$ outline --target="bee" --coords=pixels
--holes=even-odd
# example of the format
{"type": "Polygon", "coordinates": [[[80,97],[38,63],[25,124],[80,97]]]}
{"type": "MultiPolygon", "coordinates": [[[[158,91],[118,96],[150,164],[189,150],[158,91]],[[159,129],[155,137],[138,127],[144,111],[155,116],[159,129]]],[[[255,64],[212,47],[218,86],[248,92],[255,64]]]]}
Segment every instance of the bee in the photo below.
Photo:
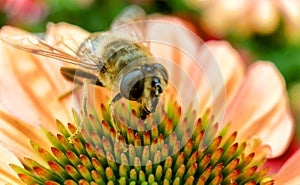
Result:
{"type": "MultiPolygon", "coordinates": [[[[135,38],[129,35],[109,32],[103,32],[93,33],[81,43],[77,50],[74,54],[70,54],[53,46],[49,45],[44,41],[33,34],[27,33],[23,35],[10,36],[1,39],[6,43],[16,48],[35,54],[60,60],[66,63],[73,64],[73,67],[61,67],[60,72],[65,79],[72,81],[79,85],[86,83],[93,84],[97,86],[101,86],[112,90],[116,83],[118,92],[111,100],[110,105],[111,106],[122,98],[124,98],[130,101],[134,101],[138,103],[141,119],[145,120],[149,114],[155,112],[158,103],[158,99],[164,91],[168,83],[168,74],[166,68],[161,64],[155,61],[149,49],[135,38]]],[[[120,16],[115,22],[113,28],[119,25],[134,19],[137,14],[126,11],[127,16],[120,16]]],[[[117,133],[118,138],[121,131],[115,121],[112,121],[113,126],[117,133]]]]}

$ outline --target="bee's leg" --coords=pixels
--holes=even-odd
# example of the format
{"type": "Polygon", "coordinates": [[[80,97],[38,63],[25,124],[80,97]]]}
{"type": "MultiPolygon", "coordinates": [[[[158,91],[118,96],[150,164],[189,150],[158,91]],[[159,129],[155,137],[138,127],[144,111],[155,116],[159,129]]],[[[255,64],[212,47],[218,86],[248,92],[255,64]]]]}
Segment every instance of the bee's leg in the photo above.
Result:
{"type": "Polygon", "coordinates": [[[76,84],[75,87],[59,96],[59,98],[57,99],[61,100],[67,97],[73,93],[73,91],[75,91],[77,90],[83,85],[84,81],[89,80],[91,84],[92,83],[95,83],[95,85],[102,86],[104,85],[99,81],[95,75],[82,70],[77,68],[67,67],[61,67],[60,70],[60,72],[62,75],[66,80],[74,82],[76,84]]]}
{"type": "Polygon", "coordinates": [[[85,121],[88,116],[87,103],[88,95],[88,91],[87,84],[88,86],[88,81],[84,81],[83,85],[83,89],[81,99],[81,107],[82,117],[81,121],[78,126],[76,131],[69,137],[68,136],[68,140],[71,144],[73,140],[73,139],[80,134],[81,131],[83,127],[83,125],[85,121]]]}
{"type": "Polygon", "coordinates": [[[113,127],[116,132],[116,139],[115,137],[116,141],[121,144],[120,145],[122,151],[124,152],[128,151],[128,149],[125,145],[124,143],[120,143],[121,142],[119,140],[120,134],[121,136],[121,131],[119,126],[117,124],[116,119],[114,115],[114,112],[113,105],[122,98],[122,96],[119,92],[111,101],[109,105],[110,109],[110,111],[111,119],[113,127]]]}
{"type": "Polygon", "coordinates": [[[139,109],[140,111],[140,118],[145,121],[145,120],[149,114],[154,113],[156,110],[158,103],[159,99],[156,97],[155,97],[151,99],[151,108],[148,108],[148,107],[144,105],[140,105],[139,109]]]}
{"type": "Polygon", "coordinates": [[[142,120],[145,120],[150,113],[151,113],[148,109],[143,106],[140,106],[139,108],[140,112],[140,116],[142,120]]]}
{"type": "Polygon", "coordinates": [[[79,68],[65,67],[61,67],[60,70],[61,73],[66,80],[76,82],[74,83],[79,83],[83,84],[85,80],[89,80],[94,81],[96,82],[97,78],[97,76],[92,73],[85,70],[83,70],[79,68]]]}
{"type": "Polygon", "coordinates": [[[73,87],[73,88],[63,93],[64,94],[59,95],[58,100],[60,101],[69,96],[75,91],[76,91],[81,88],[82,85],[80,84],[81,85],[77,84],[73,87]]]}
{"type": "Polygon", "coordinates": [[[111,101],[109,105],[111,118],[112,124],[117,134],[117,140],[120,138],[118,137],[120,134],[120,129],[116,122],[116,119],[115,119],[113,106],[116,102],[122,98],[121,94],[119,92],[111,101]]]}
{"type": "Polygon", "coordinates": [[[73,92],[74,91],[78,90],[82,85],[82,82],[78,80],[75,79],[76,68],[62,67],[60,69],[61,76],[62,75],[66,80],[74,82],[76,84],[74,88],[71,89],[62,94],[58,97],[58,100],[62,100],[67,97],[71,95],[73,92]]]}

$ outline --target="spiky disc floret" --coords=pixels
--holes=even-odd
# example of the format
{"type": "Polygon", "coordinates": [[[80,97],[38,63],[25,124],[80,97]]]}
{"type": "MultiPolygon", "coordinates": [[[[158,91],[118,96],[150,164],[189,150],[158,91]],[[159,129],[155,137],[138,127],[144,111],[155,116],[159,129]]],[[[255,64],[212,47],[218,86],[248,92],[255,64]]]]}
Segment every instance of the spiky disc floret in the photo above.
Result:
{"type": "MultiPolygon", "coordinates": [[[[189,121],[196,116],[195,112],[188,113],[186,117],[180,121],[181,111],[179,106],[172,102],[167,106],[167,110],[159,116],[165,117],[160,124],[155,123],[155,117],[151,123],[146,124],[134,118],[137,114],[133,109],[129,115],[124,115],[118,120],[121,130],[121,135],[119,143],[114,139],[116,134],[109,121],[110,117],[106,106],[102,105],[102,116],[98,118],[97,114],[92,114],[85,120],[85,126],[81,133],[69,143],[68,138],[78,129],[72,124],[68,124],[68,129],[60,121],[56,122],[61,133],[56,136],[45,130],[46,135],[52,144],[51,153],[31,141],[33,149],[48,165],[42,165],[32,159],[24,158],[24,164],[25,168],[14,165],[10,165],[18,174],[21,180],[27,184],[66,184],[70,185],[77,184],[213,184],[248,184],[261,184],[270,185],[274,182],[266,177],[269,167],[262,168],[264,157],[256,157],[255,152],[245,153],[247,146],[246,142],[236,143],[237,132],[225,137],[226,128],[213,137],[206,133],[210,122],[205,116],[193,123],[189,121]],[[121,147],[122,143],[128,143],[127,151],[123,151],[121,147]],[[178,132],[173,132],[177,126],[181,126],[178,132]],[[208,136],[212,138],[211,142],[206,142],[208,136]],[[192,133],[190,125],[195,125],[192,133]],[[137,131],[131,128],[138,128],[137,131]]],[[[128,109],[124,104],[120,109],[128,109]]],[[[77,122],[82,121],[75,115],[77,122]]]]}

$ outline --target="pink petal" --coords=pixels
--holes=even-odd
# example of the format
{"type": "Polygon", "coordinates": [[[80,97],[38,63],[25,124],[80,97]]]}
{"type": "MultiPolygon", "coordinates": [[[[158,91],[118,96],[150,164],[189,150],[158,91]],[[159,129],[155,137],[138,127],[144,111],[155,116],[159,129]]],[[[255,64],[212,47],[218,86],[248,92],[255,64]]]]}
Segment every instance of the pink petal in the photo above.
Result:
{"type": "Polygon", "coordinates": [[[239,134],[238,138],[241,140],[249,139],[253,136],[260,136],[265,144],[269,144],[272,149],[272,157],[276,157],[282,154],[286,149],[291,140],[294,129],[293,121],[288,104],[287,95],[285,89],[284,80],[280,74],[272,64],[263,62],[257,62],[250,67],[242,84],[232,102],[227,109],[227,113],[225,118],[225,122],[231,122],[232,124],[228,133],[238,130],[239,134]]]}
{"type": "Polygon", "coordinates": [[[274,181],[275,179],[276,184],[285,185],[298,185],[300,181],[300,167],[299,163],[300,159],[300,150],[298,150],[281,168],[279,172],[274,176],[274,181]]]}
{"type": "Polygon", "coordinates": [[[294,134],[293,138],[290,144],[289,145],[288,149],[279,157],[272,159],[268,159],[265,165],[266,166],[270,166],[271,168],[269,172],[270,174],[274,174],[278,172],[283,165],[284,164],[295,154],[300,147],[299,139],[297,138],[297,134],[294,134]]]}

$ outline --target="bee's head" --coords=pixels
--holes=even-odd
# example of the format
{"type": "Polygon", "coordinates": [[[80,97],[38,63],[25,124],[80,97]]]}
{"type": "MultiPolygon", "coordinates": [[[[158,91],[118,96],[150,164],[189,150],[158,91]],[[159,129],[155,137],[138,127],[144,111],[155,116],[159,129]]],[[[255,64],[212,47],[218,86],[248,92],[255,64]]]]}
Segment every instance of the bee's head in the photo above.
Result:
{"type": "Polygon", "coordinates": [[[164,66],[160,64],[156,63],[154,64],[145,64],[140,67],[129,72],[125,75],[121,81],[120,90],[121,95],[127,99],[130,100],[136,101],[140,103],[140,111],[142,119],[145,119],[148,114],[155,111],[158,103],[158,98],[165,88],[168,82],[168,75],[166,70],[164,66]]]}

